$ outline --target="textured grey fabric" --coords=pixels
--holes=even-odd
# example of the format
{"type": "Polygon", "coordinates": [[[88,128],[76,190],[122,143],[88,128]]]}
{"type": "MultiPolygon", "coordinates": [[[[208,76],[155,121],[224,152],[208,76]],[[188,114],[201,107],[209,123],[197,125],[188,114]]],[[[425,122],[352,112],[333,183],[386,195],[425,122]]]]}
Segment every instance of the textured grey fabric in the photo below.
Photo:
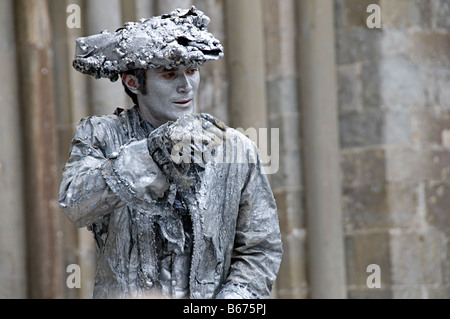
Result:
{"type": "Polygon", "coordinates": [[[88,227],[94,234],[98,255],[98,266],[94,291],[94,298],[180,297],[184,293],[168,292],[161,282],[161,248],[156,245],[163,239],[173,251],[181,252],[186,245],[187,232],[177,212],[184,208],[191,220],[193,239],[190,256],[172,264],[172,275],[189,276],[189,298],[268,298],[277,275],[282,255],[281,239],[275,201],[267,179],[263,172],[258,150],[255,144],[241,133],[225,126],[209,115],[190,115],[155,129],[141,117],[135,107],[113,115],[83,118],[79,124],[73,139],[69,159],[64,168],[59,201],[66,215],[79,227],[88,227]],[[176,163],[164,159],[175,149],[175,133],[183,130],[197,134],[191,124],[196,122],[209,131],[222,130],[227,138],[220,143],[212,144],[208,160],[176,163]],[[231,152],[233,160],[220,160],[226,158],[231,152]],[[136,168],[129,166],[137,160],[136,168]],[[161,225],[160,230],[155,229],[155,225],[161,225]]]}

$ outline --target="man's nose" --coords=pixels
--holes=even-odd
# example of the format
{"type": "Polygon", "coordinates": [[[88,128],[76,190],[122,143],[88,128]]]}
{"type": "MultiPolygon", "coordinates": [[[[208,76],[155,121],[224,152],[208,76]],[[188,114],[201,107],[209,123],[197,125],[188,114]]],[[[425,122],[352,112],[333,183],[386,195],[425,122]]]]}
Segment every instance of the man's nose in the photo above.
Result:
{"type": "Polygon", "coordinates": [[[180,75],[179,80],[179,82],[177,86],[177,89],[178,93],[188,93],[192,90],[192,86],[189,80],[189,76],[185,73],[184,72],[180,75]]]}

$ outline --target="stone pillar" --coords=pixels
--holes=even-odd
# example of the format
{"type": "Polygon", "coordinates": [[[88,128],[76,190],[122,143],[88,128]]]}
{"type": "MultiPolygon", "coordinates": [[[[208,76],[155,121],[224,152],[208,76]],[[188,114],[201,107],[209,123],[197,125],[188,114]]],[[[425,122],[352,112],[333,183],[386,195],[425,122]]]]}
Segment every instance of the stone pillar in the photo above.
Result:
{"type": "Polygon", "coordinates": [[[297,0],[263,0],[265,35],[266,81],[268,104],[268,119],[270,129],[279,129],[279,137],[278,144],[279,154],[270,154],[279,156],[279,167],[277,172],[271,175],[271,185],[277,205],[284,250],[282,262],[273,295],[279,298],[307,298],[308,294],[306,270],[307,259],[306,252],[306,227],[304,221],[303,193],[300,132],[300,116],[298,86],[298,74],[296,50],[297,37],[296,14],[295,8],[297,0]]]}
{"type": "Polygon", "coordinates": [[[55,99],[53,56],[48,2],[44,0],[21,0],[15,2],[15,9],[17,32],[17,43],[19,62],[19,87],[22,91],[20,103],[23,123],[24,189],[27,231],[29,298],[59,298],[63,297],[62,274],[62,264],[61,233],[59,209],[57,198],[58,190],[57,179],[57,145],[55,99]]]}
{"type": "Polygon", "coordinates": [[[21,155],[21,130],[19,97],[18,74],[16,66],[16,42],[14,30],[14,0],[0,1],[0,20],[2,24],[0,31],[0,37],[2,41],[0,45],[0,61],[3,61],[0,70],[0,76],[4,80],[0,94],[0,108],[2,116],[0,116],[0,170],[0,206],[2,210],[0,217],[0,298],[27,298],[26,249],[26,241],[24,208],[22,162],[21,155]]]}
{"type": "Polygon", "coordinates": [[[298,2],[299,39],[300,88],[301,100],[305,186],[309,274],[310,286],[310,294],[312,298],[346,298],[345,266],[341,211],[341,191],[340,158],[338,134],[336,67],[335,63],[333,4],[332,0],[320,1],[307,0],[298,2]]]}
{"type": "MultiPolygon", "coordinates": [[[[155,7],[154,1],[142,0],[135,0],[135,20],[137,21],[143,18],[150,18],[156,15],[154,7],[155,7]]],[[[125,2],[127,1],[125,0],[121,0],[125,2]]]]}
{"type": "Polygon", "coordinates": [[[240,127],[246,130],[250,128],[267,128],[267,108],[265,80],[264,37],[264,28],[263,19],[262,2],[258,0],[248,0],[244,1],[236,0],[227,0],[225,3],[227,40],[225,53],[227,57],[227,65],[229,77],[229,105],[230,125],[234,127],[240,127]]]}
{"type": "MultiPolygon", "coordinates": [[[[127,96],[120,80],[113,82],[106,78],[96,79],[86,74],[86,77],[89,84],[89,92],[91,111],[92,115],[99,115],[112,114],[117,107],[126,107],[131,106],[132,102],[127,96]]],[[[108,32],[113,32],[123,25],[121,11],[121,4],[120,0],[87,0],[86,5],[87,35],[97,34],[104,30],[108,30],[108,32]]]]}
{"type": "Polygon", "coordinates": [[[225,32],[225,24],[224,1],[199,0],[194,3],[196,7],[210,17],[211,22],[207,29],[221,42],[224,47],[225,53],[225,57],[217,61],[207,63],[200,69],[201,79],[196,105],[196,112],[204,112],[209,113],[228,124],[229,120],[228,113],[228,87],[226,62],[228,55],[228,51],[225,32]]]}
{"type": "MultiPolygon", "coordinates": [[[[61,181],[62,168],[68,159],[70,145],[76,126],[81,118],[89,115],[89,111],[87,77],[75,70],[72,66],[75,50],[76,38],[86,35],[87,23],[83,13],[86,9],[84,0],[66,0],[53,3],[51,7],[52,27],[55,51],[54,59],[55,67],[58,71],[55,75],[57,92],[56,98],[58,123],[57,127],[59,140],[58,168],[58,186],[61,181]],[[67,19],[73,11],[67,12],[68,5],[79,5],[81,22],[80,28],[70,28],[67,24],[67,19]]],[[[92,294],[96,267],[96,253],[92,233],[85,229],[77,229],[71,221],[60,212],[62,217],[63,239],[63,270],[66,278],[71,274],[66,272],[68,265],[75,264],[80,265],[81,275],[81,289],[65,289],[65,298],[92,298],[92,294]]]]}
{"type": "Polygon", "coordinates": [[[182,9],[188,9],[193,5],[192,0],[156,0],[156,9],[157,15],[159,15],[172,12],[174,10],[179,8],[182,9]]]}

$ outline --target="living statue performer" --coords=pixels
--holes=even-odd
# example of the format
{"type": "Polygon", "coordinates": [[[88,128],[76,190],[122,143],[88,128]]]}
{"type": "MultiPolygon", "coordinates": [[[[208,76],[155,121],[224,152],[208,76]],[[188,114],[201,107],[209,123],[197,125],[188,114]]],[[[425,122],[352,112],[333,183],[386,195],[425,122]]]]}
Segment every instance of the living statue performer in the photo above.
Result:
{"type": "Polygon", "coordinates": [[[206,62],[223,57],[223,46],[206,30],[210,20],[204,13],[193,7],[187,10],[178,9],[169,14],[128,23],[113,33],[104,32],[76,40],[74,69],[97,78],[103,77],[115,81],[121,78],[126,92],[136,105],[128,109],[118,109],[111,115],[82,118],[71,143],[70,157],[63,170],[59,202],[66,215],[78,227],[87,227],[94,234],[98,259],[93,298],[269,298],[281,263],[282,248],[276,204],[262,165],[257,147],[250,139],[207,113],[194,114],[195,98],[200,79],[199,68],[206,62]]]}

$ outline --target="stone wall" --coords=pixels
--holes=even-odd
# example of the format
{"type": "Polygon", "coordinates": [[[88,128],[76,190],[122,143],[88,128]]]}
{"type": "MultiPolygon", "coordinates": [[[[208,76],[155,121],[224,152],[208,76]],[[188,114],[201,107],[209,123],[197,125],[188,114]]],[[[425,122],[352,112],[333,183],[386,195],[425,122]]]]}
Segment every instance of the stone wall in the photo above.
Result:
{"type": "Polygon", "coordinates": [[[449,253],[450,229],[449,225],[450,211],[448,204],[450,157],[448,134],[450,126],[450,101],[448,92],[450,87],[450,1],[382,1],[336,0],[336,21],[340,134],[342,152],[341,165],[343,173],[343,204],[348,292],[350,298],[450,298],[449,253]],[[367,14],[365,8],[373,2],[381,7],[382,25],[381,29],[369,29],[366,24],[367,14]],[[381,288],[367,288],[366,281],[369,274],[366,267],[371,264],[379,264],[381,272],[381,288]]]}

